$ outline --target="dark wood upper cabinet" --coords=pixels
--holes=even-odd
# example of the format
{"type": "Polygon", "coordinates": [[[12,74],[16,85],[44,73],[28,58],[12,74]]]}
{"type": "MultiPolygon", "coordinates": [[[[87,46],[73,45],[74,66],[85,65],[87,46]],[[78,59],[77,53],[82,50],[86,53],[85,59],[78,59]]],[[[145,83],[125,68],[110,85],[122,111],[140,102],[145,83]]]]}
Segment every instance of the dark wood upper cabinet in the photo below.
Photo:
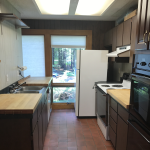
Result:
{"type": "Polygon", "coordinates": [[[112,33],[112,38],[113,36],[112,41],[112,51],[115,51],[116,49],[116,35],[117,37],[116,32],[116,28],[117,27],[113,28],[112,33]]]}
{"type": "Polygon", "coordinates": [[[147,50],[149,45],[148,39],[149,31],[149,19],[150,15],[148,9],[150,8],[149,4],[150,6],[150,1],[148,0],[139,0],[138,5],[137,21],[137,31],[136,36],[135,49],[138,50],[147,50]]]}
{"type": "Polygon", "coordinates": [[[126,45],[130,45],[131,43],[131,19],[130,19],[126,21],[125,20],[123,27],[123,45],[125,46],[126,45]]]}
{"type": "Polygon", "coordinates": [[[113,35],[113,29],[109,30],[109,31],[105,33],[105,37],[104,42],[105,46],[111,46],[112,45],[113,35]]]}
{"type": "Polygon", "coordinates": [[[117,26],[117,42],[116,46],[118,47],[123,45],[123,23],[121,23],[121,24],[117,26]]]}

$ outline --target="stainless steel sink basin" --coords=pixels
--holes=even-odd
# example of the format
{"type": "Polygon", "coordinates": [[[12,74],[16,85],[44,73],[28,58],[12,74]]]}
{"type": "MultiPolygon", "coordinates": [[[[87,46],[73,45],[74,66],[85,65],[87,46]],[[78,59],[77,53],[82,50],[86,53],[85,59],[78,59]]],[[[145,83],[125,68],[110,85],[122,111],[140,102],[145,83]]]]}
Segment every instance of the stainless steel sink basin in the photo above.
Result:
{"type": "Polygon", "coordinates": [[[43,86],[22,86],[16,91],[32,91],[30,90],[34,91],[38,91],[42,90],[43,86]]]}
{"type": "Polygon", "coordinates": [[[18,94],[21,93],[42,93],[42,92],[44,88],[43,86],[22,86],[14,92],[17,94],[18,92],[18,94]]]}

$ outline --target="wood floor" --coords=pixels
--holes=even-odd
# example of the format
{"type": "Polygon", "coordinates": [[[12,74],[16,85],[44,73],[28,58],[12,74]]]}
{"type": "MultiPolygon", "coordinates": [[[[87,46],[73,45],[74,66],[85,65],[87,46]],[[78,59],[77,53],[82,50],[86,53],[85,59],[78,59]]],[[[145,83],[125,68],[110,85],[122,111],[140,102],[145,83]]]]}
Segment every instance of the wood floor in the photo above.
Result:
{"type": "Polygon", "coordinates": [[[96,119],[78,119],[75,115],[75,113],[73,109],[68,109],[64,110],[53,110],[51,116],[50,122],[48,128],[47,133],[44,144],[44,149],[42,150],[114,150],[114,149],[111,142],[110,141],[106,141],[102,133],[97,124],[97,123],[96,119]]]}

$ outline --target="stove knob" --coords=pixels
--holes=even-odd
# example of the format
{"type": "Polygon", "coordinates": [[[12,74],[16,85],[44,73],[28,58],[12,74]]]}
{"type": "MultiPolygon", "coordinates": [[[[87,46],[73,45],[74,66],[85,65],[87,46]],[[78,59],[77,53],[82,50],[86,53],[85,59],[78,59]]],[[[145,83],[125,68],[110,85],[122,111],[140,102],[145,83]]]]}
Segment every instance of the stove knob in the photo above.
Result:
{"type": "Polygon", "coordinates": [[[148,65],[150,68],[150,63],[148,65]]]}
{"type": "Polygon", "coordinates": [[[146,62],[141,62],[140,65],[142,66],[146,66],[147,65],[146,62]]]}

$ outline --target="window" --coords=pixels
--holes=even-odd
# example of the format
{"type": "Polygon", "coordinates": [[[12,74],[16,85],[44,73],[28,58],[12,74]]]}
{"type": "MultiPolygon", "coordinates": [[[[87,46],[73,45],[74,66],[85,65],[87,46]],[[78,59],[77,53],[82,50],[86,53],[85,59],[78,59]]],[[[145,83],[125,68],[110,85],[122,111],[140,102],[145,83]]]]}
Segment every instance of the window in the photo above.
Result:
{"type": "Polygon", "coordinates": [[[76,83],[76,54],[77,50],[84,50],[84,48],[52,48],[52,67],[53,79],[53,83],[76,83]]]}
{"type": "Polygon", "coordinates": [[[25,77],[29,75],[31,75],[33,77],[41,77],[45,76],[45,58],[44,41],[44,36],[42,35],[23,35],[22,37],[22,41],[23,57],[23,66],[27,66],[27,70],[24,71],[24,75],[25,77]]]}
{"type": "Polygon", "coordinates": [[[53,102],[56,103],[74,103],[75,101],[76,92],[76,88],[74,87],[54,87],[53,90],[53,102]]]}
{"type": "Polygon", "coordinates": [[[53,79],[53,83],[76,83],[76,54],[77,50],[85,50],[86,44],[86,36],[66,36],[52,35],[51,38],[52,56],[52,65],[53,79]]]}

